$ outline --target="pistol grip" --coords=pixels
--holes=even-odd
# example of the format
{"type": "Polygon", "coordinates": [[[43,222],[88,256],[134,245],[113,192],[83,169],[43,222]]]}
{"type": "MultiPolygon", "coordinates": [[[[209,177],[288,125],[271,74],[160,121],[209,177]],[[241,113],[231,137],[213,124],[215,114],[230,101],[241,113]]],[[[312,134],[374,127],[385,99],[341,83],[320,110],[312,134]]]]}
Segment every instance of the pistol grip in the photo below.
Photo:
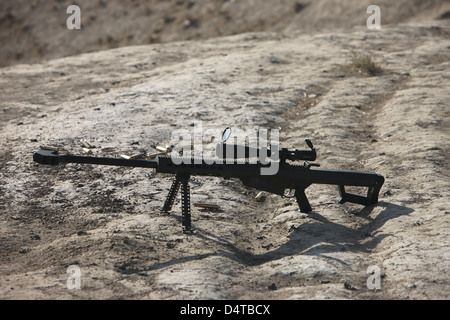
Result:
{"type": "Polygon", "coordinates": [[[308,200],[305,194],[305,189],[296,189],[295,192],[295,196],[297,200],[297,202],[299,206],[300,212],[307,213],[311,212],[312,210],[312,209],[308,200]]]}

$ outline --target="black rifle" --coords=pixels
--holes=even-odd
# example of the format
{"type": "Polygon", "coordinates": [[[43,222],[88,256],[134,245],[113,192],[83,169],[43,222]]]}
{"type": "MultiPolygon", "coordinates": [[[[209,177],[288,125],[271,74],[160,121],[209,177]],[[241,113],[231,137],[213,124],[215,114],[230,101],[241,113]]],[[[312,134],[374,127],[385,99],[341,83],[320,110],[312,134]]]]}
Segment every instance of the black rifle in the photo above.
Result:
{"type": "MultiPolygon", "coordinates": [[[[306,213],[313,211],[305,194],[305,189],[312,184],[329,184],[338,186],[340,194],[339,203],[349,202],[364,205],[377,204],[379,192],[384,182],[384,176],[371,172],[324,169],[317,169],[311,167],[320,167],[318,163],[309,163],[316,159],[316,152],[310,140],[305,140],[311,150],[289,150],[284,148],[278,151],[279,165],[277,172],[272,175],[261,175],[261,169],[270,167],[270,163],[241,161],[238,158],[247,158],[252,155],[271,157],[274,153],[271,149],[263,148],[252,148],[247,146],[219,144],[216,153],[222,159],[227,158],[227,161],[212,161],[206,158],[158,156],[155,160],[113,158],[101,157],[66,155],[59,154],[57,151],[41,150],[34,153],[33,160],[39,164],[56,165],[63,163],[77,163],[118,166],[153,168],[158,173],[165,173],[176,174],[171,186],[163,207],[162,212],[168,213],[171,209],[178,191],[181,188],[182,226],[184,232],[191,231],[190,193],[189,183],[190,176],[213,176],[225,178],[238,178],[246,186],[282,196],[295,197],[299,206],[300,211],[306,213]],[[369,187],[366,196],[345,192],[345,186],[369,187]],[[305,160],[303,165],[296,165],[285,161],[305,160]],[[230,149],[233,155],[231,161],[226,156],[230,149]],[[294,193],[286,194],[286,190],[294,190],[294,193]]],[[[229,127],[224,132],[223,143],[229,134],[229,127]]]]}

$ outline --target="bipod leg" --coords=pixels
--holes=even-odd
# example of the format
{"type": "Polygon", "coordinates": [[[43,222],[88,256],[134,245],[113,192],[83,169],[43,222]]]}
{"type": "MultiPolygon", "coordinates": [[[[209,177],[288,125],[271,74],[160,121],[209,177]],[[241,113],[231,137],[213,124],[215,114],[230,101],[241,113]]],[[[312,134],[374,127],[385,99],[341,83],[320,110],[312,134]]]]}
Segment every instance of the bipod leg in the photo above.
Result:
{"type": "Polygon", "coordinates": [[[182,217],[182,221],[183,233],[190,232],[192,232],[191,225],[191,220],[190,197],[190,188],[188,182],[189,184],[190,175],[188,174],[182,174],[181,179],[181,195],[182,217]]]}
{"type": "Polygon", "coordinates": [[[176,195],[177,194],[181,184],[181,175],[179,174],[178,173],[173,181],[163,207],[161,211],[165,213],[169,213],[172,208],[176,195]]]}

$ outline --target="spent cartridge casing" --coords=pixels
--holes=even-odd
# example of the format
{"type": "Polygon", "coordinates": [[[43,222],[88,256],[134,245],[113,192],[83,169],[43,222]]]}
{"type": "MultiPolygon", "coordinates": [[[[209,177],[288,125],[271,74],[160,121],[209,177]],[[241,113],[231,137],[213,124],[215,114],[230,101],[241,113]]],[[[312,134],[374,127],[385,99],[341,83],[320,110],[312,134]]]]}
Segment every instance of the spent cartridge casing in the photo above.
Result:
{"type": "Polygon", "coordinates": [[[41,151],[42,150],[45,150],[59,152],[59,147],[49,146],[40,146],[41,151]]]}
{"type": "Polygon", "coordinates": [[[81,147],[82,145],[83,147],[91,149],[91,148],[95,148],[95,145],[91,144],[91,143],[84,139],[80,140],[81,147]]]}
{"type": "Polygon", "coordinates": [[[255,196],[254,201],[257,202],[261,201],[262,195],[263,195],[263,191],[260,192],[255,196]]]}
{"type": "Polygon", "coordinates": [[[220,209],[220,206],[216,204],[204,203],[194,203],[194,206],[199,208],[212,209],[216,210],[220,209]]]}
{"type": "Polygon", "coordinates": [[[87,148],[83,148],[83,151],[88,154],[92,154],[93,153],[91,149],[87,148]]]}
{"type": "Polygon", "coordinates": [[[145,153],[136,153],[138,154],[128,155],[123,155],[125,154],[119,155],[122,157],[120,158],[129,159],[139,159],[144,157],[145,155],[145,153]]]}

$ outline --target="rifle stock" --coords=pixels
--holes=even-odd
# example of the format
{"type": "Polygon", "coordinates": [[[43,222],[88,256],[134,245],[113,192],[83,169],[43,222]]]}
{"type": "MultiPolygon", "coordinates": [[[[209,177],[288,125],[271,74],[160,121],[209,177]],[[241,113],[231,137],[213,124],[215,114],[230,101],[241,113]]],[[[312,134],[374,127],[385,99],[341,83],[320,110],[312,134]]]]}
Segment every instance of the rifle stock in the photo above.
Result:
{"type": "Polygon", "coordinates": [[[283,196],[286,189],[295,190],[295,196],[301,212],[309,213],[312,209],[305,194],[305,190],[312,184],[317,184],[338,185],[340,194],[339,203],[350,202],[363,205],[377,204],[379,192],[384,182],[383,176],[373,172],[325,169],[309,169],[298,166],[287,165],[280,168],[278,173],[274,176],[252,177],[244,177],[240,179],[245,186],[254,188],[283,196]],[[368,187],[367,194],[364,196],[345,192],[345,186],[368,187]]]}

